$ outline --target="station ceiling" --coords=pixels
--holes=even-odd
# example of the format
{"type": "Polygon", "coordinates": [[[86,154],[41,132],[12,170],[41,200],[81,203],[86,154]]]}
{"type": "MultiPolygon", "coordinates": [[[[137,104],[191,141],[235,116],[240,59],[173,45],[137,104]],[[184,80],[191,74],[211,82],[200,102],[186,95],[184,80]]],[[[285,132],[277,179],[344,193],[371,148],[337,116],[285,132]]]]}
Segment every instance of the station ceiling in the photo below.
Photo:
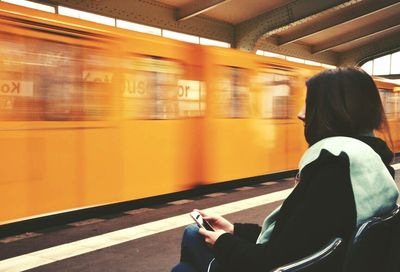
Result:
{"type": "Polygon", "coordinates": [[[42,2],[63,5],[84,10],[131,21],[196,35],[228,42],[234,47],[239,49],[253,52],[259,49],[266,51],[338,65],[348,64],[352,65],[376,56],[392,52],[400,48],[400,0],[322,0],[318,1],[306,0],[173,0],[132,0],[128,1],[116,0],[36,0],[42,2]]]}
{"type": "Polygon", "coordinates": [[[177,19],[186,19],[196,15],[196,12],[189,13],[190,9],[198,11],[197,15],[202,14],[211,18],[229,23],[235,25],[255,17],[265,12],[287,4],[291,2],[290,0],[274,0],[270,1],[254,0],[246,1],[240,0],[212,1],[184,0],[159,0],[159,2],[173,6],[178,9],[177,19]],[[185,10],[188,12],[186,17],[179,18],[182,14],[185,10]],[[200,2],[203,2],[203,6],[200,6],[200,2]]]}

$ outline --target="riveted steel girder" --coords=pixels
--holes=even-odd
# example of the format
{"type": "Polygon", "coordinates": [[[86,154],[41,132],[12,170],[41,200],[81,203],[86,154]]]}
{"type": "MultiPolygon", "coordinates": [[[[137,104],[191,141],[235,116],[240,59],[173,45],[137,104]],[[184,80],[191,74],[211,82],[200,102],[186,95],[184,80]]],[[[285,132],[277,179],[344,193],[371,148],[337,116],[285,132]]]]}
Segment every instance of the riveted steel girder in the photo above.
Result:
{"type": "Polygon", "coordinates": [[[328,20],[322,21],[307,27],[296,32],[291,35],[280,37],[278,40],[278,45],[285,45],[299,40],[321,32],[332,27],[338,26],[350,23],[356,20],[383,10],[391,8],[396,5],[400,5],[399,0],[382,0],[378,1],[374,0],[368,1],[363,1],[368,3],[368,5],[364,5],[355,10],[353,9],[345,11],[340,16],[336,16],[328,20]]]}
{"type": "Polygon", "coordinates": [[[343,8],[361,1],[362,0],[353,0],[349,1],[341,0],[327,0],[321,1],[299,0],[295,0],[289,4],[265,13],[241,23],[236,26],[236,47],[248,51],[254,51],[259,40],[286,29],[291,26],[303,23],[324,13],[343,8]]]}
{"type": "Polygon", "coordinates": [[[372,59],[376,57],[396,51],[400,49],[400,35],[394,34],[386,38],[352,49],[341,54],[339,60],[339,65],[346,66],[352,66],[357,65],[367,60],[372,59]]]}

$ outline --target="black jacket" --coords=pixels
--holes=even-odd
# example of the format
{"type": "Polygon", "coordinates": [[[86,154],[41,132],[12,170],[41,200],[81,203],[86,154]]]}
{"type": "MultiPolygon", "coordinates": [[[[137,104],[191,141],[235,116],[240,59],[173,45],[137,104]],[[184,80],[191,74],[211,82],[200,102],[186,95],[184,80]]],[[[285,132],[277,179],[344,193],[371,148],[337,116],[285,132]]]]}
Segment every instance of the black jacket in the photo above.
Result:
{"type": "MultiPolygon", "coordinates": [[[[234,235],[224,234],[218,238],[213,248],[217,260],[224,271],[249,271],[254,272],[261,271],[265,272],[284,264],[297,260],[317,251],[335,237],[341,237],[347,243],[356,227],[356,207],[350,179],[349,160],[345,152],[336,157],[323,149],[318,159],[306,166],[302,171],[300,182],[284,202],[278,215],[274,229],[268,242],[264,244],[255,244],[261,229],[260,225],[253,224],[235,224],[234,235]]],[[[369,145],[378,153],[390,172],[394,177],[394,169],[388,165],[393,158],[393,154],[384,142],[378,138],[365,136],[357,138],[369,145]]],[[[329,261],[331,262],[311,271],[340,271],[344,250],[338,253],[329,261]]]]}

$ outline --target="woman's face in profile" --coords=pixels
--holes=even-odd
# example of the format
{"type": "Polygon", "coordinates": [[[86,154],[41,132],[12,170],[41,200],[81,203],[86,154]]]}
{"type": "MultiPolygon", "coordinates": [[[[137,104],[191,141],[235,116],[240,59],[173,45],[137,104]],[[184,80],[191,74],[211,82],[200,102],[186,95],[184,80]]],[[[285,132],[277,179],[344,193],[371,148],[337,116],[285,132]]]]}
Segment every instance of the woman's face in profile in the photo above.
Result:
{"type": "Polygon", "coordinates": [[[300,119],[304,124],[305,120],[306,106],[304,105],[300,111],[297,116],[298,118],[299,119],[300,119]]]}

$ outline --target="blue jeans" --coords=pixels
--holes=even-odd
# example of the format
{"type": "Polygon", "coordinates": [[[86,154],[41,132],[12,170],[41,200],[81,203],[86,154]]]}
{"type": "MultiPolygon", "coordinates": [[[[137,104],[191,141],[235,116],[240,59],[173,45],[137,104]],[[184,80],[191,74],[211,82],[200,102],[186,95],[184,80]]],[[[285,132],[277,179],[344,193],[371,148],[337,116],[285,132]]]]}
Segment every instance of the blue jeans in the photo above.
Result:
{"type": "MultiPolygon", "coordinates": [[[[207,272],[210,263],[214,258],[212,250],[208,247],[203,238],[198,232],[199,229],[197,225],[193,224],[186,227],[183,236],[181,246],[181,256],[180,263],[173,268],[171,272],[207,272]]],[[[209,271],[218,272],[218,263],[214,260],[209,271]]]]}

